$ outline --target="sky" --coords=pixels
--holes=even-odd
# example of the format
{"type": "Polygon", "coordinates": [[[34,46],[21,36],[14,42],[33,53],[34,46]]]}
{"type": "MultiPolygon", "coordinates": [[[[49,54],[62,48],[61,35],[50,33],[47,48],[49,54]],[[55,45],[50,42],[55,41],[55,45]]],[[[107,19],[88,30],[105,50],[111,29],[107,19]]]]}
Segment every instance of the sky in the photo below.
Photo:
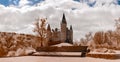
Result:
{"type": "Polygon", "coordinates": [[[36,19],[36,18],[40,17],[41,18],[47,18],[47,24],[50,24],[52,28],[60,28],[60,21],[61,23],[63,13],[65,13],[66,18],[68,26],[69,28],[71,24],[73,27],[74,36],[74,40],[78,40],[83,37],[89,32],[93,32],[94,33],[98,31],[102,31],[113,30],[115,29],[115,22],[114,20],[119,18],[120,16],[120,0],[0,0],[0,31],[3,32],[13,32],[29,34],[34,34],[33,30],[34,26],[35,25],[33,25],[36,19]]]}

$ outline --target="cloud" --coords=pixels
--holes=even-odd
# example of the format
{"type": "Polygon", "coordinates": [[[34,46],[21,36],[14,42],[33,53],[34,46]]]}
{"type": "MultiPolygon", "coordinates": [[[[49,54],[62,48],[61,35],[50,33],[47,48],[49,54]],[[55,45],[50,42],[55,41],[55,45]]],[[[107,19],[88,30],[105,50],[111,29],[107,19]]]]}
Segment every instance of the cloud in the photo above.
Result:
{"type": "Polygon", "coordinates": [[[61,23],[63,13],[65,13],[67,22],[68,24],[68,28],[71,24],[73,26],[74,34],[74,39],[79,39],[84,36],[87,32],[94,32],[103,30],[105,31],[110,30],[114,30],[114,23],[115,23],[114,19],[118,18],[120,15],[120,6],[116,5],[105,6],[101,6],[89,7],[87,4],[83,3],[76,2],[72,0],[46,0],[43,2],[41,2],[37,5],[39,6],[27,6],[25,5],[29,2],[26,0],[21,1],[21,2],[26,1],[26,3],[21,3],[20,6],[21,6],[20,8],[12,7],[5,7],[1,5],[0,6],[0,31],[15,32],[31,34],[34,27],[33,24],[34,23],[36,18],[41,17],[47,17],[47,20],[49,24],[50,24],[52,28],[56,28],[56,27],[60,29],[60,21],[61,23]],[[77,8],[75,10],[71,9],[73,8],[77,8]]]}
{"type": "Polygon", "coordinates": [[[20,0],[19,2],[19,6],[22,7],[28,4],[29,3],[31,3],[27,0],[20,0]]]}

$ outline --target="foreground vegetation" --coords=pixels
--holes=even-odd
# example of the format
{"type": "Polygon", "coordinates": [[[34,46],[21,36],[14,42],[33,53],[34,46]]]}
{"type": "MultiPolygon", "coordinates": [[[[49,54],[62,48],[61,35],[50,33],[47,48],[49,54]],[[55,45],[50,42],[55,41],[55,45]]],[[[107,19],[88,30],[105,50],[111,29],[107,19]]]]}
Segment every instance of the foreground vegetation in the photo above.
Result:
{"type": "Polygon", "coordinates": [[[79,43],[75,43],[76,45],[80,45],[84,46],[85,45],[89,46],[89,48],[93,49],[100,48],[104,48],[113,49],[120,50],[120,17],[118,20],[114,20],[116,21],[115,26],[116,29],[112,31],[113,30],[103,31],[99,31],[92,34],[90,31],[89,33],[85,35],[85,38],[81,38],[80,42],[79,43]]]}

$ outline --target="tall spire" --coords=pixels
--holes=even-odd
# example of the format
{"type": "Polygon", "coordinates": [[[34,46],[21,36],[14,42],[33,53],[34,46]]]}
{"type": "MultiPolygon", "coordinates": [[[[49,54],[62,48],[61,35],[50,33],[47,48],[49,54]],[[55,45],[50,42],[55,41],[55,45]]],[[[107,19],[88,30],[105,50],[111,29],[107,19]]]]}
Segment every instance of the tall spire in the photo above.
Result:
{"type": "Polygon", "coordinates": [[[74,30],[72,28],[72,25],[70,25],[70,30],[74,30]]]}
{"type": "Polygon", "coordinates": [[[66,20],[64,12],[63,14],[62,23],[65,23],[66,25],[66,20]]]}
{"type": "Polygon", "coordinates": [[[51,30],[50,24],[49,23],[47,29],[48,30],[52,31],[51,30]]]}

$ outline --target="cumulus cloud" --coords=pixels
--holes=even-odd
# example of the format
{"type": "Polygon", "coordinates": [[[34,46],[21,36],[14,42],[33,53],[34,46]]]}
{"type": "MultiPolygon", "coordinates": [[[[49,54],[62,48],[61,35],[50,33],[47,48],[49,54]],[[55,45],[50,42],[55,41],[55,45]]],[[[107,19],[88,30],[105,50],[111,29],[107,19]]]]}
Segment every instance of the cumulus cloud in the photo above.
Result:
{"type": "Polygon", "coordinates": [[[22,7],[28,4],[29,3],[31,3],[27,0],[20,0],[19,5],[21,7],[22,7]]]}
{"type": "Polygon", "coordinates": [[[29,2],[26,0],[21,0],[21,2],[26,1],[26,3],[22,3],[20,4],[21,8],[11,7],[5,7],[1,5],[0,6],[0,31],[4,31],[17,32],[31,34],[34,27],[33,24],[34,23],[36,18],[41,17],[46,17],[48,22],[51,26],[53,28],[60,28],[60,21],[61,23],[63,13],[65,13],[67,22],[68,24],[68,28],[71,24],[73,26],[74,34],[74,39],[79,39],[84,36],[87,32],[94,32],[103,30],[105,31],[110,30],[114,30],[114,23],[115,23],[114,19],[118,18],[120,15],[120,6],[116,5],[104,6],[99,6],[99,5],[94,7],[90,7],[85,3],[76,2],[72,0],[46,0],[38,4],[38,6],[24,6],[29,2]],[[72,9],[75,8],[74,10],[72,9]]]}

